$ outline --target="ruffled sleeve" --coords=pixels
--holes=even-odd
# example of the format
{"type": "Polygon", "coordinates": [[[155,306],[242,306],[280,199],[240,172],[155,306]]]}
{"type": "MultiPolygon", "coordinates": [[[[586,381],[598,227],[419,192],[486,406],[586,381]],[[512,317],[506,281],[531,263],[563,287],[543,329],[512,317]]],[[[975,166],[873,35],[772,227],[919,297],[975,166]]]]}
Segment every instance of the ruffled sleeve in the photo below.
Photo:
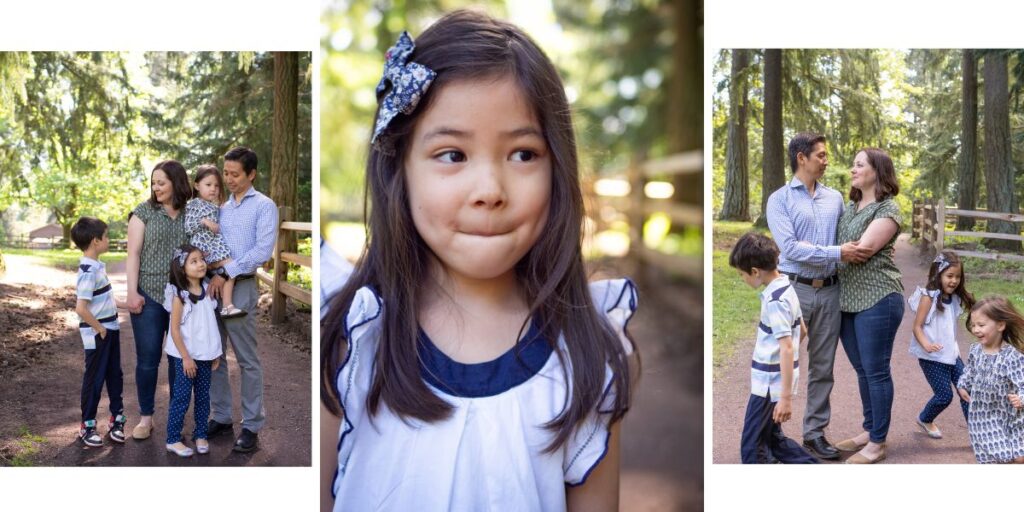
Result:
{"type": "Polygon", "coordinates": [[[375,355],[378,345],[383,304],[381,299],[370,287],[362,287],[356,292],[345,320],[344,331],[348,347],[345,358],[337,373],[335,380],[336,392],[343,414],[338,443],[338,474],[335,479],[333,492],[337,491],[340,480],[344,473],[354,443],[348,439],[354,428],[366,412],[366,399],[372,380],[372,371],[375,355]]]}
{"type": "Polygon", "coordinates": [[[186,290],[180,290],[172,284],[169,283],[165,285],[163,307],[169,314],[172,310],[173,300],[176,296],[181,299],[183,306],[182,318],[180,322],[183,326],[192,310],[194,305],[189,297],[189,292],[186,290]]]}
{"type": "MultiPolygon", "coordinates": [[[[613,373],[610,367],[606,367],[603,392],[597,408],[585,419],[570,438],[565,447],[565,455],[563,466],[565,481],[569,486],[581,486],[607,453],[610,434],[608,422],[615,401],[615,392],[612,388],[613,373]]],[[[596,308],[603,314],[619,337],[626,354],[633,353],[633,346],[626,334],[628,324],[636,310],[638,297],[634,283],[629,278],[594,282],[590,284],[591,295],[596,308]]]]}
{"type": "Polygon", "coordinates": [[[940,290],[926,290],[925,288],[918,286],[912,295],[908,300],[909,309],[916,314],[921,300],[923,296],[929,296],[931,299],[931,304],[930,309],[925,319],[925,324],[930,323],[936,313],[940,290]]]}

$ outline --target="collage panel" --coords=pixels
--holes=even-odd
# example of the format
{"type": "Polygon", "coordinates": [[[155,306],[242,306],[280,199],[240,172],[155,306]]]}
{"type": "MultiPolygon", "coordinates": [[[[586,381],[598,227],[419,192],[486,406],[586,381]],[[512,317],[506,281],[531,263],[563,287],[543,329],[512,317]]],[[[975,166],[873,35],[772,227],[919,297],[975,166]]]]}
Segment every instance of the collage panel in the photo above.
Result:
{"type": "Polygon", "coordinates": [[[455,510],[696,510],[703,504],[703,288],[702,17],[700,2],[593,4],[558,2],[410,2],[390,6],[364,1],[325,3],[321,30],[320,257],[320,460],[321,510],[404,509],[455,510]]]}
{"type": "Polygon", "coordinates": [[[1021,112],[1018,101],[1024,51],[972,49],[728,49],[714,51],[712,112],[713,308],[713,463],[835,463],[956,464],[1024,462],[1024,419],[1019,396],[1024,382],[1024,271],[1019,194],[1024,182],[1014,163],[1020,150],[1021,112]]]}
{"type": "Polygon", "coordinates": [[[0,466],[311,466],[312,214],[312,54],[308,52],[217,52],[55,51],[47,52],[0,52],[0,342],[0,466]]]}

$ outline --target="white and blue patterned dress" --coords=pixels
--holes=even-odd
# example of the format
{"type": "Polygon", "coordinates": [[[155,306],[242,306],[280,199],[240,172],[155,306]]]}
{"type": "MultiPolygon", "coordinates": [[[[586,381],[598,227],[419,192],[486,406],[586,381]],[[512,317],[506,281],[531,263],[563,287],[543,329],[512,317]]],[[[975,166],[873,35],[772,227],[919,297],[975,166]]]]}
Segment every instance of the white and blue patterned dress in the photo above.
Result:
{"type": "Polygon", "coordinates": [[[957,386],[967,390],[971,398],[968,417],[968,427],[971,443],[978,463],[1005,463],[1024,456],[1024,410],[1014,408],[1007,398],[1007,394],[1018,394],[1024,391],[1024,355],[1007,343],[996,354],[984,354],[981,344],[975,343],[970,350],[967,364],[957,386]]]}
{"type": "MultiPolygon", "coordinates": [[[[344,411],[338,446],[338,465],[333,484],[334,510],[505,510],[560,511],[566,509],[565,487],[583,484],[606,453],[609,434],[607,422],[613,397],[611,389],[612,370],[606,369],[604,397],[564,446],[553,453],[543,453],[554,435],[543,426],[560,414],[569,392],[559,357],[534,324],[512,350],[490,362],[463,365],[448,358],[421,331],[421,374],[433,392],[454,406],[450,418],[432,423],[400,419],[384,404],[371,419],[366,406],[381,329],[382,300],[367,286],[356,293],[345,322],[350,349],[334,383],[344,411]]],[[[636,307],[637,294],[631,281],[622,279],[591,283],[590,290],[595,304],[619,335],[628,354],[632,349],[624,330],[636,307]]],[[[556,349],[567,350],[561,339],[556,349]]]]}
{"type": "Polygon", "coordinates": [[[189,238],[189,243],[203,251],[206,263],[212,263],[226,259],[230,257],[230,252],[221,234],[213,232],[201,223],[202,219],[208,219],[216,223],[219,219],[220,207],[200,198],[193,198],[188,201],[185,208],[184,227],[186,234],[189,238]]]}

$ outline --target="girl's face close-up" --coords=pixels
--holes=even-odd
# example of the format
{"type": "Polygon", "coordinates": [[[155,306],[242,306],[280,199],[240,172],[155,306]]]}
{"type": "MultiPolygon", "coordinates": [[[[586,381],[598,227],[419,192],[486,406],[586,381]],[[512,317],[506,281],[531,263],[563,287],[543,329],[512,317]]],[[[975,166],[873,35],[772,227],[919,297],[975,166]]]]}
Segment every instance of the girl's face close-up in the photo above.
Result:
{"type": "Polygon", "coordinates": [[[173,187],[166,173],[162,169],[158,169],[153,172],[151,178],[151,186],[156,198],[157,202],[166,204],[170,199],[173,192],[173,187]]]}
{"type": "Polygon", "coordinates": [[[851,172],[851,185],[858,189],[862,189],[875,183],[877,178],[877,174],[868,161],[867,152],[861,151],[855,157],[854,163],[851,172]]]}
{"type": "Polygon", "coordinates": [[[992,319],[980,311],[975,311],[971,313],[971,332],[979,341],[984,346],[989,348],[998,346],[1006,326],[1005,322],[998,322],[992,319]]]}
{"type": "Polygon", "coordinates": [[[508,273],[537,241],[545,226],[551,192],[552,160],[541,126],[523,93],[511,77],[453,82],[438,90],[429,109],[423,113],[412,134],[404,170],[407,182],[411,215],[417,231],[446,270],[473,279],[491,279],[508,273]]]}
{"type": "Polygon", "coordinates": [[[952,265],[941,273],[940,280],[943,293],[947,295],[952,295],[961,281],[961,269],[959,265],[952,265]]]}
{"type": "Polygon", "coordinates": [[[214,175],[210,174],[199,181],[196,186],[201,198],[218,205],[220,201],[220,186],[218,177],[214,175]]]}
{"type": "Polygon", "coordinates": [[[194,279],[202,279],[206,273],[207,267],[201,251],[193,251],[187,256],[184,270],[187,276],[194,279]]]}

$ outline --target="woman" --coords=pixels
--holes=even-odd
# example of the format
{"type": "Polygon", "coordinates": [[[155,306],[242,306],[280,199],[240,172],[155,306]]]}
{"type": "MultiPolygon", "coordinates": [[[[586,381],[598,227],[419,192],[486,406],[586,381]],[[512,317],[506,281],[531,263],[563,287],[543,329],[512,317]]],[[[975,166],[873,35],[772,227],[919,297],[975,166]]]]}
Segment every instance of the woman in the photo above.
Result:
{"type": "Polygon", "coordinates": [[[901,216],[894,198],[899,190],[892,161],[884,151],[876,148],[866,148],[857,153],[851,173],[850,199],[838,224],[837,236],[839,245],[853,240],[870,251],[871,257],[862,264],[844,264],[839,267],[841,323],[840,335],[844,350],[857,374],[863,412],[863,433],[835,445],[841,451],[859,451],[848,459],[847,463],[875,463],[886,458],[885,443],[890,421],[893,393],[890,362],[895,336],[904,312],[901,275],[893,260],[893,248],[900,229],[901,216]]]}
{"type": "MultiPolygon", "coordinates": [[[[185,168],[178,161],[169,160],[157,163],[151,174],[151,198],[136,207],[129,216],[127,272],[128,288],[128,305],[132,312],[131,319],[137,353],[136,384],[140,409],[140,423],[133,429],[134,439],[147,439],[153,430],[154,397],[164,337],[168,330],[169,314],[162,305],[171,260],[175,248],[188,241],[184,228],[184,206],[192,194],[185,168]]],[[[172,383],[173,375],[168,364],[168,383],[172,383]]]]}

